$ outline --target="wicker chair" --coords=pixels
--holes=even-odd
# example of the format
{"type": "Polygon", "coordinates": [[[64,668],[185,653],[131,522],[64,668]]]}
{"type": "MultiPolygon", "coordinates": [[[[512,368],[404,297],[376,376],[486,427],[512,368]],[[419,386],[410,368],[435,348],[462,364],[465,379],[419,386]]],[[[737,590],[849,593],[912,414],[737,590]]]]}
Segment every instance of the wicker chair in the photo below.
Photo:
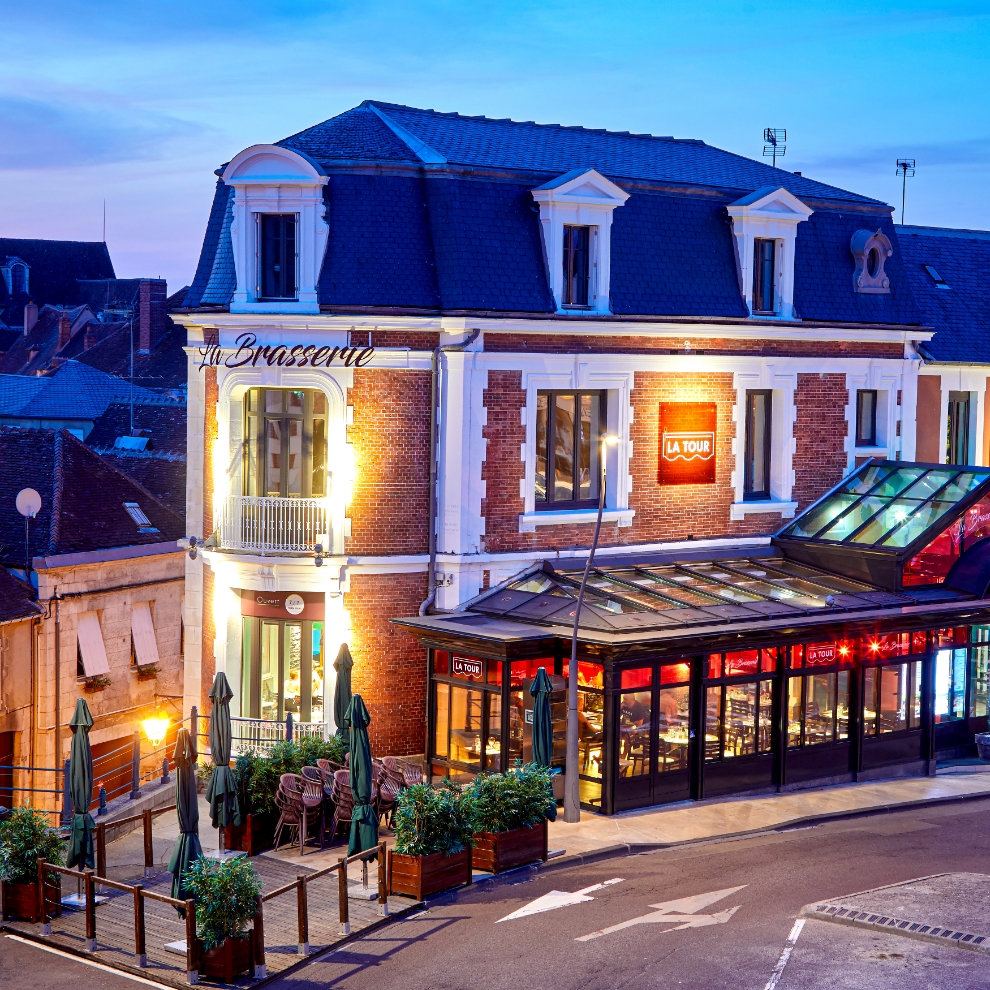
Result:
{"type": "MultiPolygon", "coordinates": [[[[299,839],[300,855],[304,855],[306,842],[309,836],[309,826],[319,821],[320,811],[318,805],[312,805],[312,787],[306,797],[307,786],[302,777],[296,774],[287,773],[281,775],[279,787],[275,796],[275,801],[280,811],[280,817],[275,830],[275,850],[279,847],[283,828],[295,829],[299,839]]],[[[319,802],[322,802],[322,786],[319,792],[319,802]]]]}
{"type": "Polygon", "coordinates": [[[335,840],[337,831],[341,823],[350,823],[354,803],[349,780],[349,773],[346,769],[336,770],[333,776],[331,799],[334,804],[334,810],[330,828],[330,840],[331,846],[335,840]]]}
{"type": "Polygon", "coordinates": [[[319,768],[311,766],[304,766],[301,771],[304,784],[303,800],[308,808],[318,808],[320,816],[320,848],[324,848],[324,834],[326,822],[326,808],[330,798],[330,794],[325,784],[322,773],[319,768]]]}
{"type": "Polygon", "coordinates": [[[382,761],[392,781],[400,783],[402,787],[423,783],[423,773],[420,767],[394,756],[385,756],[382,761]]]}
{"type": "Polygon", "coordinates": [[[376,772],[376,781],[378,796],[376,810],[380,819],[384,818],[387,825],[391,825],[392,819],[399,791],[403,788],[390,778],[387,768],[382,760],[372,759],[376,772]]]}

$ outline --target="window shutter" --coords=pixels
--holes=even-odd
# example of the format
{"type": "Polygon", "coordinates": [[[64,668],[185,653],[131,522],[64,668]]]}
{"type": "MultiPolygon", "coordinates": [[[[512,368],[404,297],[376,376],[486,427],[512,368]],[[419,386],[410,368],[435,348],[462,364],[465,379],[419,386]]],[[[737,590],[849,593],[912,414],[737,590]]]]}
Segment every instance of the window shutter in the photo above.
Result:
{"type": "Polygon", "coordinates": [[[109,673],[109,666],[97,611],[88,611],[77,614],[77,637],[86,677],[92,677],[109,673]]]}
{"type": "Polygon", "coordinates": [[[131,628],[134,644],[136,661],[138,666],[159,663],[159,656],[149,603],[143,602],[132,605],[131,628]]]}

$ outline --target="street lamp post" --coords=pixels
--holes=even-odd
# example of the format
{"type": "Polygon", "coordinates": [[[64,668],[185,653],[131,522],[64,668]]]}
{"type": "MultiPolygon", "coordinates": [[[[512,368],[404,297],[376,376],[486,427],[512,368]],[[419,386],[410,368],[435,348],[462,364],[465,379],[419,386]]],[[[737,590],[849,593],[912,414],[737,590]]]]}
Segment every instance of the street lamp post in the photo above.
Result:
{"type": "Polygon", "coordinates": [[[578,696],[578,672],[577,649],[579,624],[588,576],[592,567],[601,527],[605,498],[605,461],[606,447],[619,442],[616,435],[606,435],[601,438],[600,463],[601,473],[597,519],[592,544],[583,574],[575,614],[572,634],[571,653],[568,669],[568,704],[566,728],[566,758],[565,767],[564,822],[575,823],[580,821],[579,745],[579,732],[577,706],[578,696]]]}

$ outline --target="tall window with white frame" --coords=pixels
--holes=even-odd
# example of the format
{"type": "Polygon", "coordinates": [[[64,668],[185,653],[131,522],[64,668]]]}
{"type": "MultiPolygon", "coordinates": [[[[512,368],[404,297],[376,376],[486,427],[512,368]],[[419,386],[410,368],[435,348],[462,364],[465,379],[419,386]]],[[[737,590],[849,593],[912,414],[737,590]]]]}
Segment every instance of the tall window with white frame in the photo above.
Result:
{"type": "Polygon", "coordinates": [[[605,431],[606,402],[604,392],[542,391],[537,394],[535,484],[535,505],[538,510],[556,510],[597,507],[601,468],[599,461],[600,441],[605,431]]]}
{"type": "Polygon", "coordinates": [[[296,216],[292,214],[259,214],[259,251],[258,296],[264,300],[294,300],[297,295],[297,255],[296,216]]]}
{"type": "Polygon", "coordinates": [[[877,443],[877,390],[857,390],[856,419],[856,429],[855,442],[857,447],[875,447],[877,443]]]}
{"type": "Polygon", "coordinates": [[[744,460],[744,499],[748,501],[770,500],[771,496],[770,476],[771,472],[772,402],[772,392],[768,390],[748,390],[746,395],[745,443],[744,460]]]}
{"type": "Polygon", "coordinates": [[[775,286],[775,263],[776,247],[774,239],[756,238],[754,242],[753,299],[752,310],[754,314],[770,314],[776,311],[775,286]]]}
{"type": "Polygon", "coordinates": [[[970,419],[970,396],[969,392],[949,391],[946,444],[946,463],[964,465],[970,463],[969,423],[970,419]]]}
{"type": "Polygon", "coordinates": [[[244,494],[253,496],[317,498],[327,495],[327,398],[321,390],[249,389],[245,399],[244,494]]]}
{"type": "Polygon", "coordinates": [[[565,225],[563,243],[563,282],[562,305],[566,307],[589,307],[591,298],[590,285],[592,268],[591,253],[593,240],[591,226],[565,225]]]}

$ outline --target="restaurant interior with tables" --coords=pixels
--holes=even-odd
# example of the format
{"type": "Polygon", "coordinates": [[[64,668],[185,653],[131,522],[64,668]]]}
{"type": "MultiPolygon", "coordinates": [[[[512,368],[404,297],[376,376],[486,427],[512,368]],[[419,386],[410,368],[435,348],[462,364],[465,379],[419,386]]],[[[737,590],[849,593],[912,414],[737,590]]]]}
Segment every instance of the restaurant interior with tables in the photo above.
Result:
{"type": "MultiPolygon", "coordinates": [[[[662,803],[740,793],[787,790],[815,784],[934,773],[937,760],[975,754],[974,733],[987,730],[990,636],[990,469],[871,461],[864,464],[765,544],[661,553],[604,555],[594,561],[579,622],[578,715],[580,793],[583,809],[609,814],[662,803]]],[[[446,614],[394,620],[417,636],[427,651],[429,676],[427,760],[433,777],[461,781],[531,759],[533,697],[529,690],[540,666],[551,676],[554,766],[565,767],[567,667],[584,559],[544,561],[446,614]]]]}

